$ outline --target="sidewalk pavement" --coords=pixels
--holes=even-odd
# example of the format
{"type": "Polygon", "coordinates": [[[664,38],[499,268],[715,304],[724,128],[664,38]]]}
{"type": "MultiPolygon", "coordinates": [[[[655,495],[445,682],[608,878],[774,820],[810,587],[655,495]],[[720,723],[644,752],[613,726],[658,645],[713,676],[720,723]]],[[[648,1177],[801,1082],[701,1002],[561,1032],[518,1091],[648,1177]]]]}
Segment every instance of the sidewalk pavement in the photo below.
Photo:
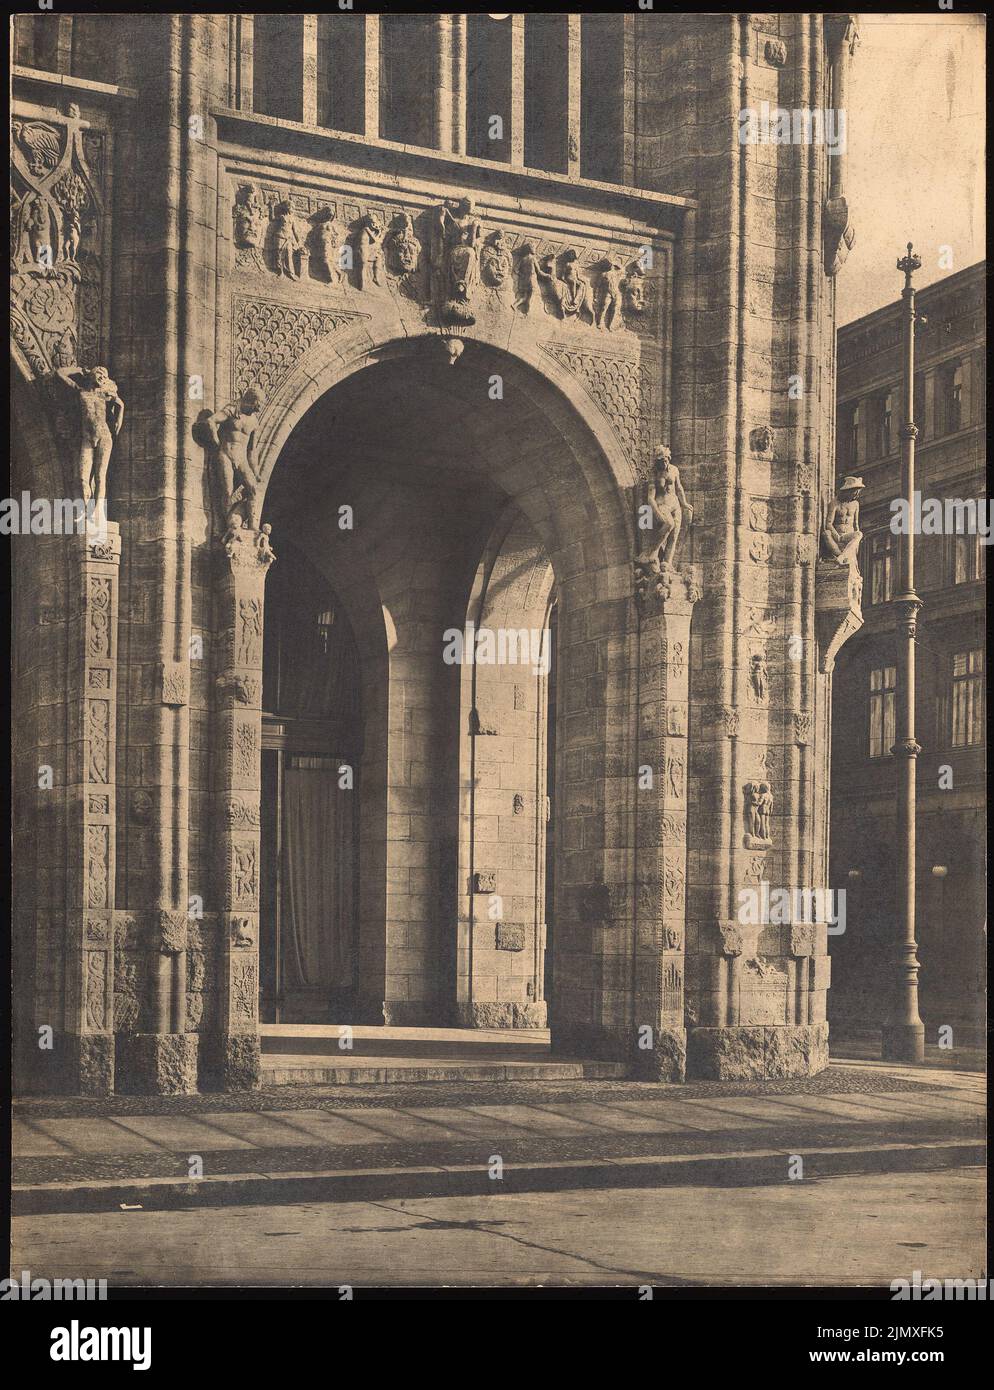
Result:
{"type": "Polygon", "coordinates": [[[498,1158],[502,1190],[521,1193],[587,1188],[753,1185],[785,1181],[789,1160],[803,1158],[805,1176],[951,1169],[984,1161],[985,1084],[979,1073],[858,1062],[834,1063],[819,1077],[792,1081],[699,1083],[681,1087],[619,1081],[434,1083],[429,1085],[272,1087],[245,1096],[36,1098],[15,1102],[13,1211],[18,1214],[181,1208],[493,1193],[498,1158]]]}

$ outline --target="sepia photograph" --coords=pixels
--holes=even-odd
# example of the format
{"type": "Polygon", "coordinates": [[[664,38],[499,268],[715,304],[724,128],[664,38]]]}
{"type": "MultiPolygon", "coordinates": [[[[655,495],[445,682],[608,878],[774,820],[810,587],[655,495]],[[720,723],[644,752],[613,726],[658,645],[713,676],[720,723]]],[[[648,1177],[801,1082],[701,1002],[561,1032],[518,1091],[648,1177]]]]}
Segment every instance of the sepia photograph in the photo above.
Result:
{"type": "Polygon", "coordinates": [[[950,2],[884,12],[688,10],[641,0],[607,10],[439,11],[338,0],[320,14],[78,7],[45,0],[10,15],[11,334],[9,495],[0,505],[10,584],[10,1269],[0,1300],[44,1302],[49,1323],[37,1360],[167,1364],[157,1298],[448,1299],[808,1300],[792,1364],[956,1361],[942,1317],[970,1330],[986,1297],[986,553],[986,16],[950,2]]]}

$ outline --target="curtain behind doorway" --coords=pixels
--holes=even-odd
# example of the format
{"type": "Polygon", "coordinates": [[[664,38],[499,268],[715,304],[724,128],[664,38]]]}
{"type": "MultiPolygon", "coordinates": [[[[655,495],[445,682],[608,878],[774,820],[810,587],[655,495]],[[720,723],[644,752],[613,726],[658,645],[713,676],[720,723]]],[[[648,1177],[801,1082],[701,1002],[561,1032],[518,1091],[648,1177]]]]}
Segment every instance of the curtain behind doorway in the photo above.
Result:
{"type": "Polygon", "coordinates": [[[337,776],[338,760],[324,757],[289,756],[285,767],[283,797],[284,824],[283,909],[281,916],[282,973],[284,990],[313,990],[329,1002],[332,993],[351,988],[353,975],[352,944],[353,922],[353,792],[339,789],[337,776]]]}

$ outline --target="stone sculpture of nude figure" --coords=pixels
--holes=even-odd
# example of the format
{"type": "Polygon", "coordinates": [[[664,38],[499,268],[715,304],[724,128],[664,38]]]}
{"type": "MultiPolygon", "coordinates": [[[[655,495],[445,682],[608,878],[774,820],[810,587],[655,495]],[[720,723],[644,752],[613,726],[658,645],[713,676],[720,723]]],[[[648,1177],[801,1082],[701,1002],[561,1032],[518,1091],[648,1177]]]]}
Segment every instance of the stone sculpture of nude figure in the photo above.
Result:
{"type": "Polygon", "coordinates": [[[79,402],[81,429],[78,467],[84,500],[99,508],[105,504],[108,466],[115,439],[123,424],[124,406],[115,383],[104,366],[97,366],[90,370],[76,366],[58,368],[57,375],[75,394],[79,402]]]}
{"type": "Polygon", "coordinates": [[[237,402],[228,405],[204,420],[204,428],[213,447],[216,483],[222,510],[221,520],[228,526],[234,514],[243,514],[247,526],[254,531],[258,530],[258,502],[254,455],[255,436],[259,413],[264,402],[255,388],[247,388],[237,402]]]}
{"type": "Polygon", "coordinates": [[[637,566],[644,571],[655,573],[672,568],[683,525],[689,525],[693,518],[693,508],[688,501],[681,482],[678,468],[672,462],[671,449],[661,444],[655,449],[653,475],[646,488],[646,502],[656,521],[646,537],[646,542],[636,561],[637,566]]]}
{"type": "Polygon", "coordinates": [[[822,532],[822,547],[824,558],[835,558],[840,565],[855,566],[862,534],[859,529],[859,499],[864,489],[863,479],[847,475],[842,480],[827,512],[825,526],[822,532]]]}

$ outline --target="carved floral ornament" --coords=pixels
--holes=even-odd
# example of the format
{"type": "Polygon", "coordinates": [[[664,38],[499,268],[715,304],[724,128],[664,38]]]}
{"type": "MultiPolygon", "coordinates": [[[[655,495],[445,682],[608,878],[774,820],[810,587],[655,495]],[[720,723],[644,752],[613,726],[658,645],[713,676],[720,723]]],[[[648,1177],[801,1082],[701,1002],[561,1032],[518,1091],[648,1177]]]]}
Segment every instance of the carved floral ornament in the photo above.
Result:
{"type": "Polygon", "coordinates": [[[90,131],[75,102],[69,104],[66,115],[53,114],[43,119],[13,119],[11,127],[11,331],[36,377],[77,364],[80,346],[91,359],[99,349],[100,323],[100,232],[102,200],[87,158],[87,141],[94,152],[103,137],[90,131]]]}
{"type": "Polygon", "coordinates": [[[635,327],[651,296],[653,250],[647,246],[637,252],[566,245],[486,226],[470,196],[451,198],[423,211],[395,210],[261,187],[250,181],[235,186],[231,211],[235,269],[365,293],[391,288],[433,312],[437,326],[472,326],[481,308],[527,315],[541,313],[608,333],[635,327]]]}

